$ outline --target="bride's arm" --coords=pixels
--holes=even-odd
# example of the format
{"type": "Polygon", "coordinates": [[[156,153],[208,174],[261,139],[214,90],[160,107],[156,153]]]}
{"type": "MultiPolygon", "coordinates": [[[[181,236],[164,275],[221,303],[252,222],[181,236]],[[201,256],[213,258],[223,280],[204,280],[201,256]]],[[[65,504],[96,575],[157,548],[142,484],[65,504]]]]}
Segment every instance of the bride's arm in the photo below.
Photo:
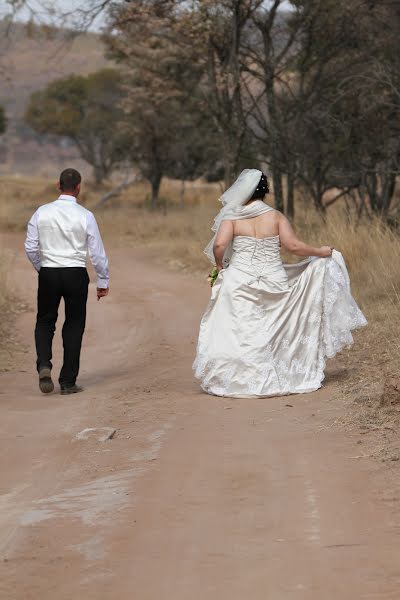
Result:
{"type": "Polygon", "coordinates": [[[223,221],[220,226],[214,243],[213,250],[217,268],[220,270],[223,268],[223,257],[226,250],[233,238],[233,221],[223,221]]]}
{"type": "Polygon", "coordinates": [[[311,246],[298,239],[292,227],[285,215],[279,214],[279,235],[282,245],[290,252],[298,256],[307,256],[328,257],[332,255],[332,247],[328,246],[317,247],[311,246]]]}

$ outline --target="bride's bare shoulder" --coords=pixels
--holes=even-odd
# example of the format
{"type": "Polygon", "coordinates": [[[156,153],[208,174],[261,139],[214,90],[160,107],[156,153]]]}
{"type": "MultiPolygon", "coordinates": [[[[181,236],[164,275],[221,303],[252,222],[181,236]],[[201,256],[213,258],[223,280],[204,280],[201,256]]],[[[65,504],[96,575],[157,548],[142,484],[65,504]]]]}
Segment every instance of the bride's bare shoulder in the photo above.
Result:
{"type": "Polygon", "coordinates": [[[275,209],[274,208],[274,213],[273,213],[277,223],[279,223],[288,222],[288,218],[281,212],[275,209]]]}
{"type": "Polygon", "coordinates": [[[275,209],[266,212],[261,215],[259,219],[264,220],[267,222],[273,222],[278,223],[281,218],[284,215],[275,209]]]}

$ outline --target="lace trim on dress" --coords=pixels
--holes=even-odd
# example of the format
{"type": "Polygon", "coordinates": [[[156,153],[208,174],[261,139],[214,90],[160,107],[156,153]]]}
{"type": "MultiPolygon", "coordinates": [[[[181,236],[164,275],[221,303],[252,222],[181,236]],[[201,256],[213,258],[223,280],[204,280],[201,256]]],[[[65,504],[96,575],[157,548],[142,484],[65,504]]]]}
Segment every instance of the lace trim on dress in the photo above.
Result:
{"type": "MultiPolygon", "coordinates": [[[[351,331],[366,325],[367,321],[351,295],[350,283],[343,257],[336,250],[331,259],[315,259],[305,268],[324,269],[323,288],[314,301],[314,309],[309,318],[311,322],[319,325],[316,335],[304,335],[299,337],[299,343],[310,348],[310,355],[316,356],[313,362],[304,364],[296,358],[289,362],[282,357],[291,342],[288,338],[284,338],[280,346],[274,348],[271,344],[266,346],[265,362],[257,368],[258,376],[254,378],[254,363],[250,365],[253,369],[251,379],[246,381],[246,365],[244,361],[239,367],[227,364],[221,377],[221,357],[210,357],[204,334],[203,326],[201,324],[196,357],[193,366],[196,377],[201,380],[202,388],[208,393],[220,396],[238,395],[236,390],[231,394],[230,384],[234,376],[242,382],[242,386],[246,391],[244,395],[264,395],[261,391],[267,389],[270,396],[307,392],[320,388],[323,378],[327,358],[331,358],[353,342],[351,331]],[[299,375],[303,376],[299,382],[299,375]]],[[[213,292],[210,302],[203,319],[208,315],[217,298],[224,281],[220,280],[213,292]]]]}

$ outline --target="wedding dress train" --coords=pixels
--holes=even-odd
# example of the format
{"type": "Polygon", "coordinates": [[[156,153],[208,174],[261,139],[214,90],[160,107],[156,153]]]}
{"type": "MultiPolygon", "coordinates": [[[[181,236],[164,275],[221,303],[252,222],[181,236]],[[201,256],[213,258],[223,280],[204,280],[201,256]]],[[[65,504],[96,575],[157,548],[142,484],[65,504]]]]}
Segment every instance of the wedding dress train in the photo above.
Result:
{"type": "Polygon", "coordinates": [[[293,265],[282,264],[279,236],[260,239],[244,236],[238,236],[233,239],[232,256],[229,266],[221,271],[212,289],[211,299],[201,322],[196,358],[193,367],[202,387],[209,394],[232,397],[262,397],[311,392],[319,388],[324,378],[325,361],[353,342],[351,331],[365,325],[366,320],[351,294],[348,272],[342,254],[334,250],[331,258],[310,258],[293,265]]]}

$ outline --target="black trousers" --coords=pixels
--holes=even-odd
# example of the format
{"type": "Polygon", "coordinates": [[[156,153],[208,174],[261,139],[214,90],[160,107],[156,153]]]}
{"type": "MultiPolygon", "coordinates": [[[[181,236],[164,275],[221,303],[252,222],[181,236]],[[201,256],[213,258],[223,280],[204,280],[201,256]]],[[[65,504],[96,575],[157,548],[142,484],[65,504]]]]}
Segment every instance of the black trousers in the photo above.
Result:
{"type": "Polygon", "coordinates": [[[80,356],[82,340],[85,327],[89,277],[86,269],[81,267],[51,268],[42,267],[39,272],[38,305],[37,319],[35,331],[35,337],[37,356],[37,371],[44,367],[52,367],[52,344],[61,298],[64,298],[65,306],[65,320],[62,332],[64,351],[64,359],[59,378],[59,384],[69,386],[74,385],[79,372],[80,356]]]}

